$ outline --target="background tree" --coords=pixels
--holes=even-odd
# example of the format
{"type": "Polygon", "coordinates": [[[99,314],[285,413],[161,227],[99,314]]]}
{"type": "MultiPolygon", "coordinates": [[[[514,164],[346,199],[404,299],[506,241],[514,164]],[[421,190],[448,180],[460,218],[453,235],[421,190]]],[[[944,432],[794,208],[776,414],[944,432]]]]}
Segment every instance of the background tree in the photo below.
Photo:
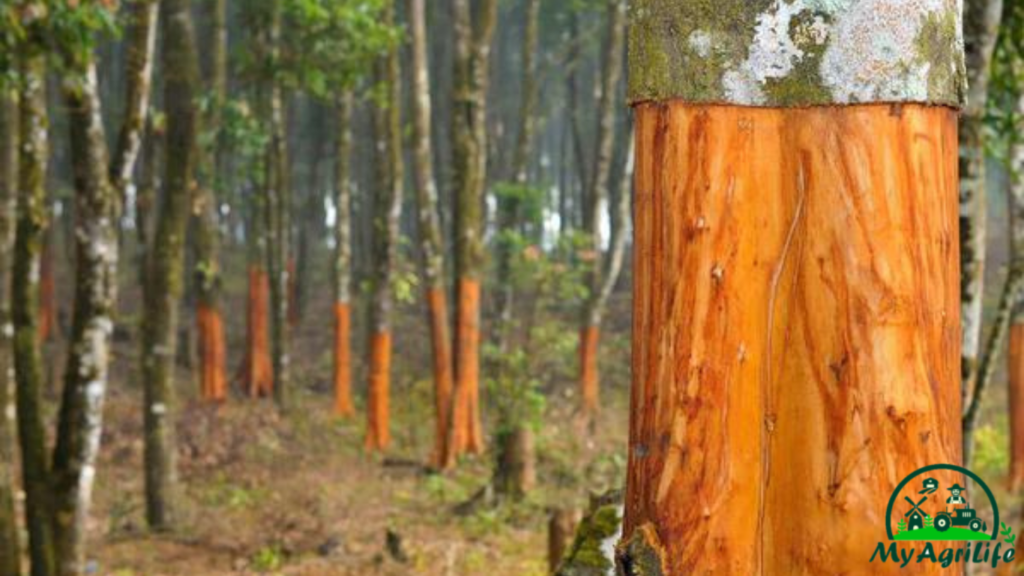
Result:
{"type": "Polygon", "coordinates": [[[198,78],[198,63],[189,0],[161,0],[163,82],[167,126],[165,168],[166,182],[152,250],[149,256],[142,343],[142,373],[144,381],[145,463],[147,521],[152,528],[162,530],[172,527],[176,514],[176,480],[174,360],[173,352],[177,349],[179,302],[182,292],[185,235],[198,160],[196,102],[198,78]]]}
{"type": "Polygon", "coordinates": [[[455,204],[455,268],[457,296],[455,343],[455,378],[447,452],[442,460],[446,467],[452,466],[457,456],[465,452],[478,453],[484,450],[479,402],[480,278],[483,268],[483,201],[487,172],[487,98],[491,45],[497,17],[497,0],[484,0],[478,4],[475,16],[467,0],[450,0],[454,49],[454,63],[451,137],[453,158],[452,185],[455,204]]]}

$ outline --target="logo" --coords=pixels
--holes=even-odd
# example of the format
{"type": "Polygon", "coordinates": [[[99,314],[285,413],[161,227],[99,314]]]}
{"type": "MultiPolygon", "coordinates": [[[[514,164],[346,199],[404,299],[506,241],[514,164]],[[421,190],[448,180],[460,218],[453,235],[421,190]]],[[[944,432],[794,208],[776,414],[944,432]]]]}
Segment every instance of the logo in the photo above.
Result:
{"type": "Polygon", "coordinates": [[[1008,525],[1000,522],[998,505],[990,488],[980,477],[968,469],[950,464],[935,464],[918,469],[903,479],[896,487],[889,499],[885,517],[885,525],[888,542],[879,542],[871,556],[870,562],[895,562],[904,567],[911,563],[933,562],[947,567],[954,563],[990,564],[994,568],[1001,562],[1008,563],[1014,561],[1016,536],[1008,525]]]}

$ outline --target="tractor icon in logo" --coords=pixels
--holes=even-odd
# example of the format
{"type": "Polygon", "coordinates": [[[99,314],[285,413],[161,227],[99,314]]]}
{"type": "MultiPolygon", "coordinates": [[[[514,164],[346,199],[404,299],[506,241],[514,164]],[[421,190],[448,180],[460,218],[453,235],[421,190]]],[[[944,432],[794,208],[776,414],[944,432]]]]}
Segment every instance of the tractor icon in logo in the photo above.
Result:
{"type": "Polygon", "coordinates": [[[976,517],[976,513],[974,509],[968,507],[968,504],[961,494],[964,489],[957,484],[948,489],[953,493],[951,497],[947,499],[947,504],[953,504],[954,508],[952,512],[945,511],[937,514],[934,523],[935,528],[940,532],[944,532],[952,526],[967,526],[972,532],[977,532],[981,530],[983,526],[982,521],[976,517]],[[957,504],[965,506],[962,508],[956,508],[957,504]]]}

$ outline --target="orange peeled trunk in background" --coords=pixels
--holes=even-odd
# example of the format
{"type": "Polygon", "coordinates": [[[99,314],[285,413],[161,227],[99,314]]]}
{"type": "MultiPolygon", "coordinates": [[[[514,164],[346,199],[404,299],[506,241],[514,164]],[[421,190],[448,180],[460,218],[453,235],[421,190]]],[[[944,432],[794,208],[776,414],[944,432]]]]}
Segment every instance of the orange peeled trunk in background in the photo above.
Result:
{"type": "Polygon", "coordinates": [[[250,266],[249,273],[247,315],[248,322],[246,352],[242,368],[242,378],[243,388],[251,397],[270,396],[273,391],[273,369],[270,355],[268,305],[269,307],[269,279],[265,270],[259,266],[250,266]]]}
{"type": "Polygon", "coordinates": [[[600,326],[588,325],[580,331],[579,354],[580,392],[582,396],[582,407],[585,415],[595,415],[599,409],[599,391],[598,360],[597,356],[600,333],[600,326]]]}
{"type": "Polygon", "coordinates": [[[335,322],[334,380],[335,400],[335,414],[342,417],[354,416],[354,409],[351,396],[351,354],[350,345],[351,323],[351,311],[350,304],[346,302],[335,302],[334,308],[335,322]]]}
{"type": "Polygon", "coordinates": [[[1010,470],[1009,483],[1011,491],[1018,492],[1024,487],[1024,323],[1015,323],[1011,326],[1008,354],[1008,360],[1010,431],[1010,470]]]}
{"type": "Polygon", "coordinates": [[[227,396],[227,391],[225,371],[225,362],[226,358],[223,323],[219,310],[200,304],[197,308],[197,327],[199,343],[200,381],[201,395],[203,399],[218,402],[224,401],[227,396]]]}
{"type": "Polygon", "coordinates": [[[368,422],[364,446],[369,451],[382,451],[388,448],[390,442],[389,419],[389,388],[390,366],[392,347],[391,336],[390,332],[376,332],[371,336],[370,367],[370,375],[367,402],[367,414],[368,422]]]}
{"type": "Polygon", "coordinates": [[[435,445],[433,459],[434,463],[443,466],[450,423],[450,417],[453,389],[452,362],[449,335],[447,305],[443,287],[434,287],[427,291],[428,312],[431,331],[435,392],[435,410],[436,418],[435,445]]]}
{"type": "Polygon", "coordinates": [[[482,453],[484,446],[479,406],[479,345],[480,341],[479,312],[480,286],[478,281],[470,279],[460,279],[458,294],[459,301],[456,334],[457,355],[456,378],[449,434],[449,454],[445,463],[450,466],[458,455],[468,452],[476,454],[482,453]]]}
{"type": "MultiPolygon", "coordinates": [[[[675,103],[637,104],[633,384],[624,540],[639,550],[655,550],[665,558],[664,574],[828,574],[899,574],[898,564],[868,564],[870,553],[885,535],[884,514],[892,490],[902,477],[925,464],[960,462],[959,317],[957,230],[957,111],[951,108],[910,104],[773,109],[675,103]]],[[[916,566],[921,574],[953,573],[928,563],[916,566]]]]}

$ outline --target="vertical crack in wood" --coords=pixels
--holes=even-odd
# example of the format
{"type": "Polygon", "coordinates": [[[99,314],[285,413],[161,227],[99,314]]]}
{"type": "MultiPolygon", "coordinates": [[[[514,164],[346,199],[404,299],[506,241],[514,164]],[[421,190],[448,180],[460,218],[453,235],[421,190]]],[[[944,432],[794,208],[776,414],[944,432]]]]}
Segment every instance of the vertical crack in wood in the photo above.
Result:
{"type": "Polygon", "coordinates": [[[775,424],[773,411],[772,383],[773,339],[776,302],[782,275],[785,270],[796,232],[803,216],[806,197],[806,184],[804,160],[801,156],[798,166],[797,179],[797,189],[798,193],[797,204],[777,263],[771,278],[767,316],[765,355],[762,364],[762,380],[761,384],[762,408],[765,429],[761,435],[761,447],[762,477],[759,488],[758,535],[759,533],[758,567],[757,574],[764,574],[764,525],[766,513],[766,494],[770,479],[771,465],[771,438],[775,424]]]}

